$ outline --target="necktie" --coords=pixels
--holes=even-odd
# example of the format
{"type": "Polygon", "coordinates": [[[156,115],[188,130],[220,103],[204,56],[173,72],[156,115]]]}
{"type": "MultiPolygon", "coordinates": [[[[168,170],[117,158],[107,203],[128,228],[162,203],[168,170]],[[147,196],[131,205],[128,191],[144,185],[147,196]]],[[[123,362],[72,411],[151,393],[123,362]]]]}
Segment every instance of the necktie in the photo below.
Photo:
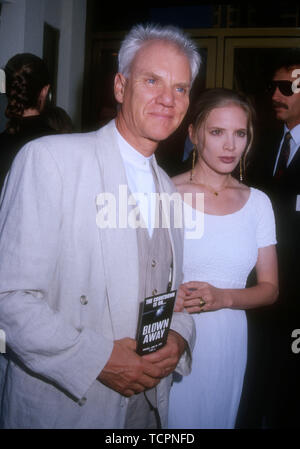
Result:
{"type": "Polygon", "coordinates": [[[275,174],[275,176],[277,179],[281,177],[285,170],[287,166],[288,159],[290,154],[290,140],[292,136],[291,135],[288,131],[285,135],[283,143],[281,149],[279,157],[275,174]]]}

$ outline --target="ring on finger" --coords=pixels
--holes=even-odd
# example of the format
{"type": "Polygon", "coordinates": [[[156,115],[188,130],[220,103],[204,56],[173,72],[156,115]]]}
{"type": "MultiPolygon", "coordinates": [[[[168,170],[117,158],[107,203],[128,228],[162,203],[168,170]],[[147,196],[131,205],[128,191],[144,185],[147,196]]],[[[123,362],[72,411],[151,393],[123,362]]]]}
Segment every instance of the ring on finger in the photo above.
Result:
{"type": "Polygon", "coordinates": [[[206,304],[206,302],[201,296],[199,299],[199,306],[202,307],[206,304]]]}

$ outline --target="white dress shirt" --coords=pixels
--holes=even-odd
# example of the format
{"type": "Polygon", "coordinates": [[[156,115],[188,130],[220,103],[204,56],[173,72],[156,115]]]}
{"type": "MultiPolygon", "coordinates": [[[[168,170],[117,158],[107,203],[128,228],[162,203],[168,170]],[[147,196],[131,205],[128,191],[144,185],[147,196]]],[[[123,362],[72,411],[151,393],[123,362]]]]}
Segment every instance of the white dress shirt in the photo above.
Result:
{"type": "Polygon", "coordinates": [[[278,161],[281,149],[284,139],[285,134],[289,131],[291,135],[290,144],[290,153],[289,158],[287,164],[288,167],[300,146],[300,124],[296,125],[295,127],[290,130],[288,128],[285,123],[284,127],[284,131],[283,136],[281,140],[276,160],[273,172],[273,176],[275,174],[278,161]]]}
{"type": "Polygon", "coordinates": [[[138,206],[146,228],[147,227],[150,238],[152,235],[155,219],[155,195],[156,190],[151,165],[151,161],[154,156],[146,157],[144,156],[131,146],[120,134],[116,126],[116,130],[120,152],[120,153],[124,163],[129,189],[134,197],[138,206]]]}

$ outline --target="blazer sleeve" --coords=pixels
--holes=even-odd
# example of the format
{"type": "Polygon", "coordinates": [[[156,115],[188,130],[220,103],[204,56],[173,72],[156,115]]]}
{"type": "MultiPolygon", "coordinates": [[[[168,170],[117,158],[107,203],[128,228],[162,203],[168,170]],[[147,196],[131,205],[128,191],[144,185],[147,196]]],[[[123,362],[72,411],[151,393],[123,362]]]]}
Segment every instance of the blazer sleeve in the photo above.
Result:
{"type": "Polygon", "coordinates": [[[177,365],[176,370],[179,374],[183,375],[187,375],[191,372],[192,366],[192,352],[195,344],[196,334],[195,326],[194,321],[192,316],[186,312],[174,312],[173,316],[172,321],[171,329],[175,331],[179,334],[186,340],[187,346],[177,365]]]}
{"type": "Polygon", "coordinates": [[[50,307],[47,301],[47,297],[55,269],[60,248],[60,229],[63,218],[62,212],[63,184],[58,165],[44,143],[39,142],[26,145],[17,156],[8,177],[0,206],[0,329],[5,330],[7,346],[29,370],[57,384],[77,398],[81,398],[98,376],[111,354],[113,342],[105,338],[102,334],[86,328],[81,331],[74,328],[59,311],[50,307]]]}

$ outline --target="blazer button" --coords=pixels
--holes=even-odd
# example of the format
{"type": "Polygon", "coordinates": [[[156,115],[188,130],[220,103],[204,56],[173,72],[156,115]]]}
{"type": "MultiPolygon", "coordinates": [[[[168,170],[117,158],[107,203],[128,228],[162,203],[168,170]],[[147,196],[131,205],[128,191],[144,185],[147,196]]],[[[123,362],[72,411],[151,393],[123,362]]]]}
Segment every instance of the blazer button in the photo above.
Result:
{"type": "Polygon", "coordinates": [[[84,295],[83,294],[80,298],[80,301],[82,305],[84,305],[88,304],[88,300],[86,296],[84,295]]]}
{"type": "Polygon", "coordinates": [[[87,400],[87,398],[86,397],[82,397],[78,402],[79,407],[80,406],[84,406],[87,400]]]}
{"type": "Polygon", "coordinates": [[[153,259],[151,265],[153,269],[156,265],[158,263],[153,259]]]}

